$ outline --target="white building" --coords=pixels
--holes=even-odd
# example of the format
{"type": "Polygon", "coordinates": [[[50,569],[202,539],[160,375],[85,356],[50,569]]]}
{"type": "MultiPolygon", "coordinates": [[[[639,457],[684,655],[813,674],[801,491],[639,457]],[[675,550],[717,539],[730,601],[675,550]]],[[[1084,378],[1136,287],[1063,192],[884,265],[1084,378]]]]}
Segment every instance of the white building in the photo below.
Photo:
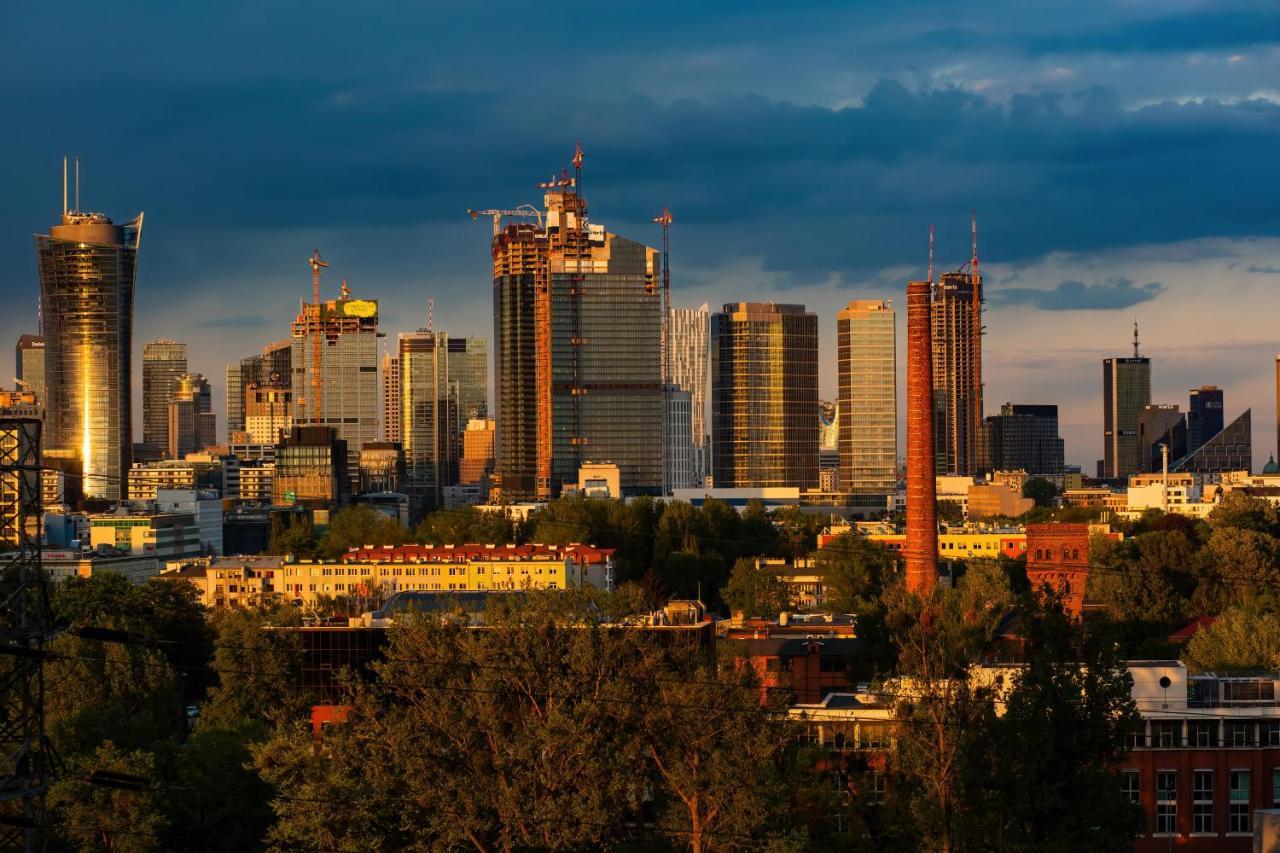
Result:
{"type": "Polygon", "coordinates": [[[698,467],[691,430],[692,418],[692,396],[690,392],[672,384],[665,384],[663,389],[664,409],[663,442],[663,493],[670,496],[675,489],[697,487],[701,480],[701,471],[698,467]]]}
{"type": "Polygon", "coordinates": [[[216,492],[205,490],[161,489],[157,492],[156,504],[158,512],[189,514],[194,518],[199,537],[200,551],[207,554],[221,554],[223,550],[223,518],[222,503],[216,492]]]}
{"type": "Polygon", "coordinates": [[[701,479],[709,470],[709,436],[707,428],[707,402],[709,390],[709,343],[710,313],[708,304],[704,303],[698,309],[670,308],[668,319],[668,348],[664,380],[678,386],[690,394],[690,434],[696,472],[699,478],[692,486],[701,485],[701,479]]]}

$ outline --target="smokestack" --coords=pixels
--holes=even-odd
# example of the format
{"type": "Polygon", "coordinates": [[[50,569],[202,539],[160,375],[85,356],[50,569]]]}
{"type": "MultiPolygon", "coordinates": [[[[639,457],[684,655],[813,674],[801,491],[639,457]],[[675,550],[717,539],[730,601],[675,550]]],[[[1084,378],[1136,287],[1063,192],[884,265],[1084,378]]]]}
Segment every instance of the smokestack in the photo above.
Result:
{"type": "Polygon", "coordinates": [[[907,434],[906,583],[909,591],[922,596],[931,592],[937,582],[937,538],[935,460],[932,376],[931,306],[931,286],[929,282],[913,281],[907,284],[907,434]]]}

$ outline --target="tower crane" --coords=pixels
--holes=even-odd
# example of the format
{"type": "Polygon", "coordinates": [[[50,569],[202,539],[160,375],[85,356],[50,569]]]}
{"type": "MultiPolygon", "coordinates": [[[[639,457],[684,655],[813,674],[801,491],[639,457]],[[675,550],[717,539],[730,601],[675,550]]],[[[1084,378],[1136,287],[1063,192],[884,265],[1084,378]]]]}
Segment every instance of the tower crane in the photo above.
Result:
{"type": "Polygon", "coordinates": [[[542,225],[542,212],[530,204],[523,204],[514,209],[468,209],[467,212],[474,221],[481,216],[491,216],[493,224],[493,233],[496,237],[501,231],[501,220],[503,216],[518,217],[536,217],[540,229],[542,225]]]}
{"type": "Polygon", "coordinates": [[[670,377],[670,354],[671,344],[669,339],[670,295],[669,240],[669,228],[673,221],[673,217],[669,209],[664,207],[662,213],[651,221],[662,226],[662,321],[661,325],[662,335],[662,354],[664,377],[664,381],[670,377]]]}

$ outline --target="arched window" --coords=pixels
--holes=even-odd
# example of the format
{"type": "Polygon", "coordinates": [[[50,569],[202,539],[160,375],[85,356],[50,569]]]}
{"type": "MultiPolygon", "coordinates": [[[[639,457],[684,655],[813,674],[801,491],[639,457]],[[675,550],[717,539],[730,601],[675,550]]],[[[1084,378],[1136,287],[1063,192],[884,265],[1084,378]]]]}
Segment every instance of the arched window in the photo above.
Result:
{"type": "Polygon", "coordinates": [[[1041,560],[1043,557],[1042,549],[1037,548],[1035,554],[1037,560],[1041,560]]]}
{"type": "Polygon", "coordinates": [[[1072,560],[1078,561],[1080,558],[1080,554],[1079,549],[1072,549],[1072,560]]]}

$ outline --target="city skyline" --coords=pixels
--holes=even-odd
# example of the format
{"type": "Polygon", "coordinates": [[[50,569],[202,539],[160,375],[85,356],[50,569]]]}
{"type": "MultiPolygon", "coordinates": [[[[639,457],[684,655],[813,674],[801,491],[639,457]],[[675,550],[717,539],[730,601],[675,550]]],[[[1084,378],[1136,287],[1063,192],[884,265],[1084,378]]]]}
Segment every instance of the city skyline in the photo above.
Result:
{"type": "MultiPolygon", "coordinates": [[[[1265,154],[1280,141],[1273,12],[1247,8],[1219,16],[1197,8],[1142,9],[1054,4],[1028,16],[1003,7],[970,9],[951,39],[949,10],[716,8],[694,10],[653,49],[662,13],[612,7],[609,50],[584,39],[585,82],[569,93],[551,76],[512,80],[481,37],[480,17],[458,10],[407,13],[408,17],[317,15],[317,34],[359,33],[352,73],[319,68],[289,36],[282,9],[257,26],[213,10],[184,11],[192,41],[182,52],[156,37],[141,51],[121,48],[174,21],[126,12],[59,36],[78,57],[108,59],[132,92],[125,106],[97,103],[88,84],[97,62],[62,63],[44,78],[39,98],[25,92],[11,101],[14,120],[31,131],[9,149],[11,203],[0,217],[0,280],[17,309],[0,320],[6,341],[37,330],[29,238],[56,210],[57,161],[68,149],[83,155],[85,194],[110,212],[148,209],[150,239],[140,271],[135,341],[173,336],[191,344],[191,368],[214,378],[215,412],[225,412],[223,365],[275,338],[309,288],[302,259],[317,245],[335,265],[325,296],[343,273],[360,292],[379,292],[385,329],[411,331],[428,295],[436,298],[438,327],[460,336],[489,334],[488,303],[474,259],[487,249],[487,228],[466,218],[465,208],[537,199],[533,185],[576,138],[587,148],[586,178],[596,213],[627,235],[657,244],[656,211],[672,208],[673,305],[746,301],[802,302],[826,321],[850,298],[902,299],[902,282],[924,274],[927,225],[937,224],[939,271],[968,258],[967,212],[977,208],[989,294],[984,369],[988,415],[1003,401],[1059,404],[1069,461],[1087,469],[1102,455],[1095,364],[1122,351],[1127,326],[1137,314],[1153,364],[1153,401],[1182,401],[1188,388],[1216,383],[1231,396],[1228,419],[1251,406],[1266,423],[1275,398],[1266,368],[1278,349],[1261,310],[1280,272],[1280,242],[1268,206],[1277,180],[1265,154]],[[389,141],[355,151],[336,142],[354,121],[395,122],[389,141]],[[397,33],[427,24],[460,34],[447,48],[426,58],[397,33]],[[255,51],[235,68],[214,50],[229,38],[255,51]],[[965,43],[984,31],[983,51],[957,58],[937,45],[965,43]],[[207,141],[225,136],[254,142],[212,154],[207,141]],[[780,70],[778,58],[798,51],[811,61],[780,70]],[[518,151],[506,143],[511,126],[529,128],[518,151]],[[437,116],[452,120],[447,135],[434,132],[437,116]],[[1234,329],[1229,341],[1212,331],[1225,323],[1234,329]]],[[[26,9],[14,11],[15,30],[34,34],[0,59],[16,73],[51,25],[26,9]]],[[[820,396],[836,397],[834,335],[823,326],[820,396]]],[[[507,12],[533,35],[548,25],[517,6],[507,12]]],[[[508,62],[529,54],[532,39],[506,48],[508,62]]],[[[1274,442],[1257,434],[1255,467],[1274,442]]]]}

